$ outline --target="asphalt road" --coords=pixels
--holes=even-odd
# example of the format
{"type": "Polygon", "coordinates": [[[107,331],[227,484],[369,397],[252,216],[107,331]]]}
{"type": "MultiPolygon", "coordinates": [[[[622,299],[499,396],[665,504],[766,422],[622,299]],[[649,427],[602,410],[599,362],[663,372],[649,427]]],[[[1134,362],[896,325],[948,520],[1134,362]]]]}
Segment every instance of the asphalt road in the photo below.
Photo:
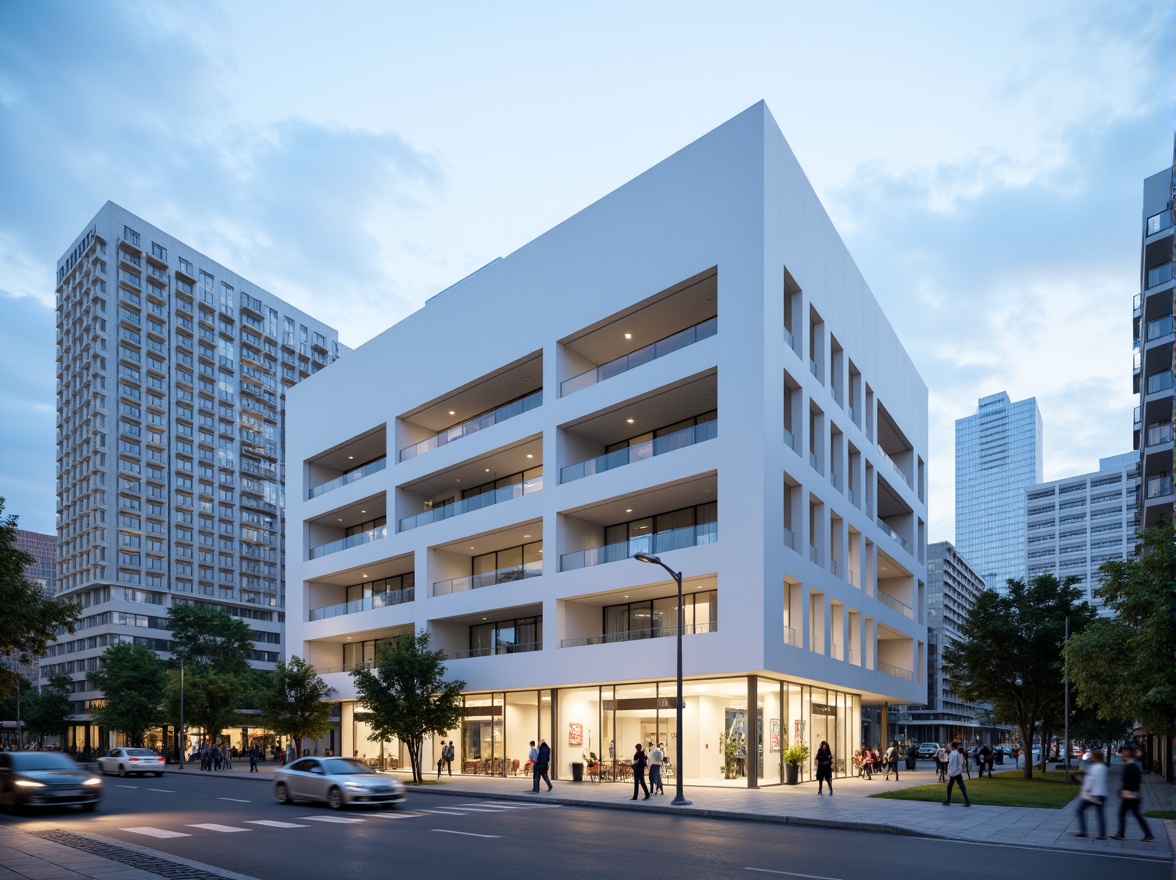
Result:
{"type": "Polygon", "coordinates": [[[446,796],[409,791],[408,802],[398,810],[366,809],[335,812],[317,804],[277,805],[267,784],[198,773],[139,779],[107,778],[103,806],[93,815],[65,810],[46,815],[0,818],[28,830],[62,829],[129,843],[265,880],[412,876],[493,880],[535,873],[564,878],[636,877],[717,878],[791,877],[846,880],[885,875],[910,880],[941,880],[945,876],[998,880],[1029,875],[1037,880],[1091,880],[1129,876],[1136,880],[1171,880],[1168,864],[1120,856],[1035,850],[1016,847],[746,822],[738,822],[544,804],[541,794],[526,802],[446,796]]]}

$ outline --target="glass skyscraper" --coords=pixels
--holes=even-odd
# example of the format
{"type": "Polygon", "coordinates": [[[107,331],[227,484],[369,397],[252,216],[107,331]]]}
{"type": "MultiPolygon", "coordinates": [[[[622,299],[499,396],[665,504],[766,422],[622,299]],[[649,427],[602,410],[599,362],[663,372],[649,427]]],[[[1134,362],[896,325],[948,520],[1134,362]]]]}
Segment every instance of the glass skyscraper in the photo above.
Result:
{"type": "Polygon", "coordinates": [[[1025,578],[1025,544],[1026,538],[1025,489],[1043,482],[1043,430],[1041,416],[1034,397],[1013,403],[1004,391],[979,399],[977,414],[957,420],[955,424],[955,508],[957,548],[990,587],[1003,591],[1007,578],[1025,578]]]}

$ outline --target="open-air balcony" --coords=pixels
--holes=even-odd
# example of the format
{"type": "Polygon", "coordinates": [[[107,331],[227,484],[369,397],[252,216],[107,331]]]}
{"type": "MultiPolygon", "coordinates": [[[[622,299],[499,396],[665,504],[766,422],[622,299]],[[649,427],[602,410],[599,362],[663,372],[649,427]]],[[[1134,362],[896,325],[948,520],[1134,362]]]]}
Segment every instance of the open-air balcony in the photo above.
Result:
{"type": "Polygon", "coordinates": [[[581,462],[561,468],[560,483],[566,483],[654,457],[716,438],[718,433],[718,421],[712,420],[581,462]]]}
{"type": "Polygon", "coordinates": [[[387,431],[382,425],[367,433],[354,438],[337,447],[307,460],[307,481],[309,485],[308,498],[313,499],[384,470],[387,465],[387,431]]]}
{"type": "Polygon", "coordinates": [[[715,335],[717,331],[717,316],[705,320],[605,363],[597,367],[570,378],[561,383],[561,396],[565,396],[660,358],[715,335]]]}
{"type": "Polygon", "coordinates": [[[560,571],[568,571],[628,559],[639,553],[651,555],[659,555],[668,551],[703,545],[717,540],[717,522],[709,522],[687,527],[658,532],[631,538],[625,541],[563,554],[560,558],[560,571]]]}
{"type": "Polygon", "coordinates": [[[521,478],[519,481],[446,504],[433,506],[424,512],[401,519],[399,526],[401,532],[495,505],[542,490],[543,477],[541,472],[533,476],[521,478]]]}
{"type": "MultiPolygon", "coordinates": [[[[609,644],[677,636],[677,625],[669,625],[576,638],[563,639],[560,643],[561,648],[591,645],[609,644]]],[[[684,637],[704,633],[718,632],[718,623],[710,621],[685,625],[682,631],[684,637]]]]}
{"type": "Polygon", "coordinates": [[[542,575],[542,560],[534,560],[522,564],[436,582],[432,586],[432,595],[437,596],[473,590],[495,585],[523,580],[527,578],[542,575]]]}
{"type": "Polygon", "coordinates": [[[422,454],[473,434],[536,408],[542,404],[542,389],[448,428],[400,450],[398,459],[403,462],[422,454]]]}
{"type": "Polygon", "coordinates": [[[411,587],[406,589],[384,591],[364,598],[349,601],[310,610],[308,617],[309,621],[321,620],[383,607],[388,607],[414,601],[415,595],[415,589],[411,587]]]}

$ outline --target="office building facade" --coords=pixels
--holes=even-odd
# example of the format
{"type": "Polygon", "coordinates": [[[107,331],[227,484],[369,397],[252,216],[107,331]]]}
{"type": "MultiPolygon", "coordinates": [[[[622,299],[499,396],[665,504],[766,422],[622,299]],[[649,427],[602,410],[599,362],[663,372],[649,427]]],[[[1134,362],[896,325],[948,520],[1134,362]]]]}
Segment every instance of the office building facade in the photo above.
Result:
{"type": "Polygon", "coordinates": [[[1030,579],[1042,573],[1052,573],[1060,580],[1073,576],[1086,599],[1101,613],[1107,613],[1093,592],[1101,583],[1100,566],[1108,561],[1129,559],[1134,556],[1137,537],[1136,525],[1139,511],[1139,456],[1133,452],[1100,459],[1098,471],[1041,484],[1024,491],[1027,523],[1025,553],[1027,573],[1030,579]]]}
{"type": "Polygon", "coordinates": [[[1155,525],[1163,516],[1172,522],[1176,500],[1173,484],[1173,350],[1175,338],[1173,330],[1174,296],[1173,268],[1176,263],[1174,254],[1173,205],[1176,194],[1176,166],[1144,181],[1141,255],[1140,294],[1135,297],[1133,322],[1135,349],[1134,381],[1139,400],[1134,426],[1135,444],[1140,456],[1142,498],[1140,524],[1143,529],[1155,525]]]}
{"type": "Polygon", "coordinates": [[[782,750],[788,743],[831,743],[841,774],[860,734],[862,705],[919,701],[924,690],[927,389],[825,213],[766,107],[761,102],[517,251],[466,278],[320,376],[291,389],[289,405],[288,651],[311,661],[334,691],[342,723],[323,746],[395,764],[406,758],[398,742],[373,742],[348,670],[372,661],[382,641],[419,630],[448,655],[448,675],[466,681],[462,721],[440,741],[454,741],[458,771],[507,775],[526,762],[528,741],[547,738],[557,777],[602,758],[605,778],[623,778],[635,742],[657,740],[675,757],[677,586],[665,570],[632,557],[654,553],[684,579],[683,778],[755,786],[783,782],[782,750]]]}
{"type": "Polygon", "coordinates": [[[269,669],[280,657],[283,622],[283,469],[284,393],[290,386],[331,363],[343,353],[335,331],[117,205],[107,202],[59,261],[57,271],[57,494],[58,500],[57,595],[84,608],[75,635],[62,635],[42,659],[42,678],[60,672],[72,675],[75,719],[70,745],[105,747],[92,723],[91,702],[103,696],[88,679],[106,647],[125,641],[147,644],[166,656],[171,647],[165,619],[173,603],[208,602],[248,622],[254,634],[254,664],[269,669]]]}
{"type": "Polygon", "coordinates": [[[1003,591],[1008,578],[1025,578],[1024,556],[1025,526],[1024,489],[1042,482],[1043,471],[1043,438],[1042,419],[1034,397],[1013,403],[1004,391],[980,399],[976,414],[955,421],[955,544],[959,552],[993,589],[1003,591]]]}

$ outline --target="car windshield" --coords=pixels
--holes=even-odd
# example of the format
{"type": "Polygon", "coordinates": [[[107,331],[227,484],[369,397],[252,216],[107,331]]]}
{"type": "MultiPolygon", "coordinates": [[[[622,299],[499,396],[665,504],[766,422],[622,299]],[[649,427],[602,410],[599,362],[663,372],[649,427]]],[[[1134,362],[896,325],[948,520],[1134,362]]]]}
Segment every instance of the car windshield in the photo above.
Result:
{"type": "Polygon", "coordinates": [[[124,750],[126,755],[140,757],[156,757],[156,754],[150,750],[141,748],[128,748],[124,750]]]}
{"type": "Polygon", "coordinates": [[[348,758],[333,758],[328,759],[323,762],[326,773],[333,776],[341,775],[364,774],[373,774],[374,772],[364,764],[357,760],[348,758]]]}
{"type": "Polygon", "coordinates": [[[60,753],[47,752],[43,753],[10,753],[11,766],[18,770],[80,770],[79,765],[68,756],[60,753]]]}

